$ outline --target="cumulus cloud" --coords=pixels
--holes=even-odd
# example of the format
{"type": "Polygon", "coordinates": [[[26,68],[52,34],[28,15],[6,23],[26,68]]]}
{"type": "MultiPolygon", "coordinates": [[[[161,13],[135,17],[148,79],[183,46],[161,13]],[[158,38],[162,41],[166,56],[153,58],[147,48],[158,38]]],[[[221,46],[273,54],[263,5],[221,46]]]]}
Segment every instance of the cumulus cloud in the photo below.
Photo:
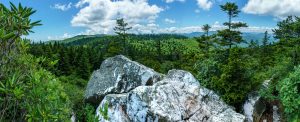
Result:
{"type": "Polygon", "coordinates": [[[211,6],[212,8],[213,2],[210,0],[197,0],[197,2],[198,6],[204,10],[210,10],[211,6]]]}
{"type": "Polygon", "coordinates": [[[131,26],[138,26],[140,25],[147,26],[147,24],[153,24],[158,16],[159,13],[163,11],[162,8],[155,5],[151,5],[145,0],[124,0],[120,1],[102,0],[80,0],[75,6],[81,10],[75,15],[71,21],[72,26],[83,27],[87,28],[86,34],[94,34],[98,33],[111,34],[115,25],[115,20],[118,18],[123,18],[131,26]]]}
{"type": "MultiPolygon", "coordinates": [[[[139,25],[132,28],[137,28],[134,30],[139,30],[132,33],[140,34],[155,33],[157,34],[162,33],[180,34],[183,33],[202,32],[203,32],[202,27],[203,26],[192,26],[180,27],[176,27],[160,28],[158,25],[154,24],[153,25],[149,25],[143,26],[145,25],[139,25]]],[[[251,32],[262,33],[266,31],[271,32],[273,31],[271,30],[275,28],[269,27],[262,27],[254,26],[250,26],[248,27],[238,29],[242,32],[251,32]]],[[[228,27],[226,27],[219,22],[217,21],[211,25],[211,31],[214,31],[226,29],[228,27]]]]}
{"type": "Polygon", "coordinates": [[[176,21],[172,19],[167,18],[166,17],[164,21],[169,24],[173,24],[177,22],[176,21]]]}
{"type": "Polygon", "coordinates": [[[283,18],[290,15],[295,15],[300,16],[300,9],[299,4],[300,6],[300,0],[248,0],[247,4],[242,9],[243,12],[251,14],[266,15],[271,15],[279,18],[283,18]]]}
{"type": "Polygon", "coordinates": [[[167,3],[171,3],[177,1],[181,2],[185,2],[185,0],[163,0],[167,3]]]}
{"type": "Polygon", "coordinates": [[[48,38],[46,39],[51,40],[60,40],[68,38],[70,38],[77,35],[78,34],[75,35],[67,33],[62,34],[64,35],[58,36],[48,36],[48,38]]]}
{"type": "Polygon", "coordinates": [[[51,8],[56,9],[63,11],[67,11],[68,10],[72,7],[72,3],[71,2],[67,4],[63,4],[59,3],[55,4],[52,6],[50,6],[51,8]]]}
{"type": "MultiPolygon", "coordinates": [[[[203,32],[202,27],[203,26],[190,26],[186,27],[175,27],[163,28],[163,29],[161,28],[156,31],[158,33],[186,33],[199,32],[203,32]]],[[[248,27],[238,29],[242,32],[254,32],[261,33],[266,31],[271,32],[273,31],[271,30],[275,28],[269,27],[262,27],[254,26],[250,26],[248,27]]],[[[211,31],[214,31],[226,29],[227,27],[221,24],[220,22],[216,21],[215,23],[211,24],[211,31]]],[[[238,22],[237,20],[236,22],[238,22]]]]}

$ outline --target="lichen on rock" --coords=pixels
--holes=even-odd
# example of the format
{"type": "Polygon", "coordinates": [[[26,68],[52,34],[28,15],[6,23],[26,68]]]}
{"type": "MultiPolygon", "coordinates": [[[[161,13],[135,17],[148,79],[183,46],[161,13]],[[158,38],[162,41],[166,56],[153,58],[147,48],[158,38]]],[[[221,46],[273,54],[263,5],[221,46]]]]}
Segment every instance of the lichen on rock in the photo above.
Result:
{"type": "Polygon", "coordinates": [[[96,75],[91,80],[88,88],[94,88],[91,91],[87,90],[90,97],[92,95],[88,92],[95,91],[101,91],[96,93],[101,93],[104,97],[97,109],[96,115],[99,117],[99,121],[104,122],[158,122],[162,121],[173,122],[182,122],[186,121],[197,122],[201,121],[206,122],[242,122],[245,120],[245,116],[234,111],[234,109],[226,104],[216,93],[200,85],[200,84],[191,73],[181,70],[170,70],[167,75],[162,78],[160,77],[164,76],[152,70],[145,67],[139,68],[135,66],[131,68],[125,68],[121,72],[117,73],[112,69],[124,68],[124,64],[128,64],[127,66],[137,65],[128,59],[124,60],[122,55],[109,59],[104,62],[96,75]],[[119,88],[114,85],[102,87],[96,87],[103,82],[95,80],[108,80],[104,83],[110,82],[111,84],[116,83],[117,75],[108,75],[110,74],[121,74],[125,74],[131,78],[120,78],[127,80],[122,80],[126,86],[131,86],[130,89],[123,87],[117,90],[121,92],[112,92],[112,89],[119,88]],[[108,120],[103,117],[99,111],[108,102],[108,113],[109,118],[108,120]],[[155,78],[155,82],[151,85],[146,85],[145,81],[155,78]],[[106,67],[110,64],[110,68],[106,67]],[[135,82],[139,82],[137,86],[135,82]],[[90,85],[96,83],[98,85],[90,85]],[[143,74],[139,71],[145,72],[143,74]],[[114,63],[108,63],[113,61],[114,63]],[[130,70],[136,70],[134,71],[128,71],[130,70]],[[106,75],[108,76],[101,76],[106,75]]]}

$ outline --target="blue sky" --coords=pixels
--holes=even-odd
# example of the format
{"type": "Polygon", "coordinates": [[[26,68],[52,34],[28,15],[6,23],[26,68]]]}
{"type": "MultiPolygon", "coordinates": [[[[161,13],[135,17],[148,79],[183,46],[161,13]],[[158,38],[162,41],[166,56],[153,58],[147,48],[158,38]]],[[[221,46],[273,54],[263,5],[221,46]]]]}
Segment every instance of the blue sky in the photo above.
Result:
{"type": "MultiPolygon", "coordinates": [[[[209,24],[213,27],[212,30],[216,30],[224,28],[222,25],[223,22],[227,21],[227,17],[225,13],[221,11],[219,6],[227,2],[235,2],[241,10],[239,17],[234,19],[234,21],[240,21],[248,23],[249,27],[241,30],[245,32],[262,32],[266,30],[270,30],[275,27],[277,22],[288,15],[296,15],[300,14],[300,11],[296,5],[300,5],[300,0],[295,0],[296,3],[291,3],[290,0],[227,0],[41,0],[13,0],[12,3],[22,3],[22,5],[31,7],[38,11],[32,16],[32,20],[42,20],[42,26],[34,28],[35,33],[31,34],[27,37],[36,41],[42,40],[42,41],[67,38],[73,36],[83,34],[111,34],[113,33],[112,29],[115,23],[115,19],[122,17],[133,27],[132,33],[186,33],[202,31],[200,26],[204,24],[209,24]],[[286,10],[283,12],[279,10],[286,10]]],[[[9,6],[9,0],[0,0],[4,5],[9,6]]]]}

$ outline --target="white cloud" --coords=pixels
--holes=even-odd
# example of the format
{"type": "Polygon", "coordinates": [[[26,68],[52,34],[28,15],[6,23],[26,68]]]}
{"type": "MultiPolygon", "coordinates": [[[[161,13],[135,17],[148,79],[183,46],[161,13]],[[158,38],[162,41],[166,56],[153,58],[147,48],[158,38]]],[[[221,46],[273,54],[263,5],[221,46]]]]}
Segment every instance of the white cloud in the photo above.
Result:
{"type": "Polygon", "coordinates": [[[211,6],[212,8],[213,2],[210,0],[197,0],[197,2],[198,6],[204,10],[210,10],[211,6]]]}
{"type": "MultiPolygon", "coordinates": [[[[199,32],[203,32],[202,27],[203,26],[190,26],[188,27],[173,27],[162,29],[160,29],[160,31],[157,32],[164,33],[186,33],[199,32]]],[[[275,28],[269,27],[262,27],[254,26],[250,26],[248,27],[238,29],[242,32],[256,32],[261,33],[266,31],[271,32],[273,31],[271,30],[275,28]]],[[[226,29],[227,27],[221,24],[220,22],[216,21],[215,23],[211,25],[211,31],[214,31],[226,29]]],[[[234,22],[238,22],[240,21],[236,21],[234,22]]]]}
{"type": "Polygon", "coordinates": [[[63,4],[59,3],[55,4],[52,6],[49,7],[56,9],[63,11],[66,11],[70,9],[72,7],[72,3],[71,2],[67,4],[63,4]]]}
{"type": "MultiPolygon", "coordinates": [[[[262,27],[256,26],[248,26],[250,27],[245,27],[238,29],[242,32],[253,32],[262,33],[266,31],[267,31],[271,33],[272,33],[272,29],[275,29],[272,27],[268,27],[260,26],[262,27]]],[[[221,22],[216,21],[215,23],[210,26],[212,27],[211,30],[213,31],[222,30],[227,28],[227,27],[221,24],[219,23],[221,22]]],[[[233,21],[233,23],[241,22],[243,21],[233,21]]]]}
{"type": "Polygon", "coordinates": [[[79,34],[74,35],[72,34],[64,33],[63,35],[59,36],[48,36],[47,39],[50,40],[62,40],[68,38],[70,38],[79,34]]]}
{"type": "Polygon", "coordinates": [[[113,28],[115,25],[115,20],[118,18],[124,18],[125,21],[129,23],[130,26],[137,26],[141,25],[145,26],[147,24],[153,24],[158,16],[158,15],[163,9],[155,5],[149,5],[147,0],[125,0],[121,1],[101,0],[80,0],[75,6],[81,10],[76,14],[71,21],[72,26],[83,27],[87,28],[86,33],[89,34],[93,34],[100,33],[109,34],[113,33],[113,28]]]}
{"type": "Polygon", "coordinates": [[[177,1],[181,2],[185,2],[185,0],[163,0],[167,3],[171,3],[177,1]]]}
{"type": "Polygon", "coordinates": [[[295,15],[300,16],[300,9],[299,4],[300,6],[300,0],[248,0],[248,2],[242,10],[243,12],[251,14],[266,15],[271,15],[279,18],[283,18],[290,15],[295,15]]]}
{"type": "MultiPolygon", "coordinates": [[[[210,10],[211,6],[212,8],[213,2],[212,1],[214,0],[196,0],[197,2],[198,7],[204,10],[210,10]]],[[[172,3],[176,1],[180,2],[184,2],[187,0],[163,0],[167,3],[172,3]]],[[[220,2],[220,0],[217,1],[220,2]]]]}
{"type": "MultiPolygon", "coordinates": [[[[202,27],[203,26],[196,26],[178,27],[173,27],[163,28],[159,28],[159,26],[155,24],[151,25],[144,26],[142,25],[134,26],[135,30],[139,30],[137,31],[132,32],[137,34],[154,33],[158,33],[156,34],[163,33],[176,33],[174,34],[183,33],[202,32],[203,32],[202,27]]],[[[263,27],[253,26],[249,26],[249,27],[238,29],[242,32],[253,32],[262,33],[266,31],[271,32],[273,31],[271,30],[275,28],[269,27],[263,27]]],[[[211,31],[214,31],[226,29],[228,27],[226,27],[217,21],[215,23],[211,25],[211,31]]]]}
{"type": "Polygon", "coordinates": [[[176,23],[176,21],[172,19],[166,18],[164,21],[167,23],[172,24],[176,23]]]}

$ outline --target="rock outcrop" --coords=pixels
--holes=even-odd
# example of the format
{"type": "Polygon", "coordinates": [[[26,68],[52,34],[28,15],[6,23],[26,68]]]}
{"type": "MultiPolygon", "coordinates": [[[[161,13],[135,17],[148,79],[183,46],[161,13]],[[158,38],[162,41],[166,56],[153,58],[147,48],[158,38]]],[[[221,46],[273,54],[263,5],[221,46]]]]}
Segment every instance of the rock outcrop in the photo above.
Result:
{"type": "MultiPolygon", "coordinates": [[[[273,122],[279,122],[280,120],[280,113],[276,104],[272,103],[270,103],[264,99],[259,95],[258,91],[252,91],[248,96],[243,106],[243,113],[246,117],[246,121],[249,122],[254,122],[267,121],[264,116],[269,114],[273,116],[272,117],[267,119],[273,122]]],[[[263,82],[260,89],[265,90],[263,89],[268,89],[271,80],[267,80],[263,82]]]]}
{"type": "MultiPolygon", "coordinates": [[[[256,122],[260,121],[260,119],[262,115],[265,111],[266,109],[266,105],[264,101],[259,94],[258,91],[253,91],[253,92],[249,94],[246,101],[245,102],[243,106],[243,113],[246,117],[246,121],[249,122],[256,122]]],[[[264,81],[261,87],[261,89],[267,89],[271,80],[268,80],[264,81]]]]}
{"type": "Polygon", "coordinates": [[[99,70],[94,73],[89,83],[86,95],[87,98],[94,96],[105,96],[98,107],[96,112],[100,122],[161,122],[159,121],[168,122],[185,122],[183,121],[197,122],[201,121],[206,122],[242,122],[245,120],[245,116],[234,111],[234,109],[223,102],[217,94],[212,91],[201,86],[191,73],[180,70],[170,70],[167,75],[162,78],[160,74],[135,62],[133,62],[122,56],[117,56],[104,61],[104,62],[99,70]],[[120,85],[123,87],[118,87],[120,80],[126,86],[120,85]],[[125,64],[130,66],[137,65],[129,69],[125,64]],[[130,76],[130,78],[126,78],[126,76],[130,76]],[[101,85],[109,85],[107,86],[99,86],[101,85]],[[114,74],[121,74],[119,75],[112,75],[114,74]],[[117,69],[117,72],[113,69],[117,69]],[[93,88],[90,91],[89,88],[93,88]],[[105,112],[99,112],[101,111],[107,111],[105,112]]]}
{"type": "Polygon", "coordinates": [[[246,101],[243,106],[243,112],[246,117],[247,122],[259,122],[260,119],[263,113],[266,109],[266,106],[263,100],[259,94],[258,92],[253,92],[248,95],[248,99],[246,101]]]}
{"type": "Polygon", "coordinates": [[[85,97],[87,101],[95,104],[99,104],[100,101],[108,94],[117,94],[126,93],[130,91],[139,86],[151,85],[159,80],[162,76],[162,75],[147,67],[136,62],[132,61],[125,57],[121,55],[119,55],[114,57],[106,59],[101,65],[100,69],[93,72],[92,76],[89,82],[88,83],[87,88],[85,93],[85,97]]]}

